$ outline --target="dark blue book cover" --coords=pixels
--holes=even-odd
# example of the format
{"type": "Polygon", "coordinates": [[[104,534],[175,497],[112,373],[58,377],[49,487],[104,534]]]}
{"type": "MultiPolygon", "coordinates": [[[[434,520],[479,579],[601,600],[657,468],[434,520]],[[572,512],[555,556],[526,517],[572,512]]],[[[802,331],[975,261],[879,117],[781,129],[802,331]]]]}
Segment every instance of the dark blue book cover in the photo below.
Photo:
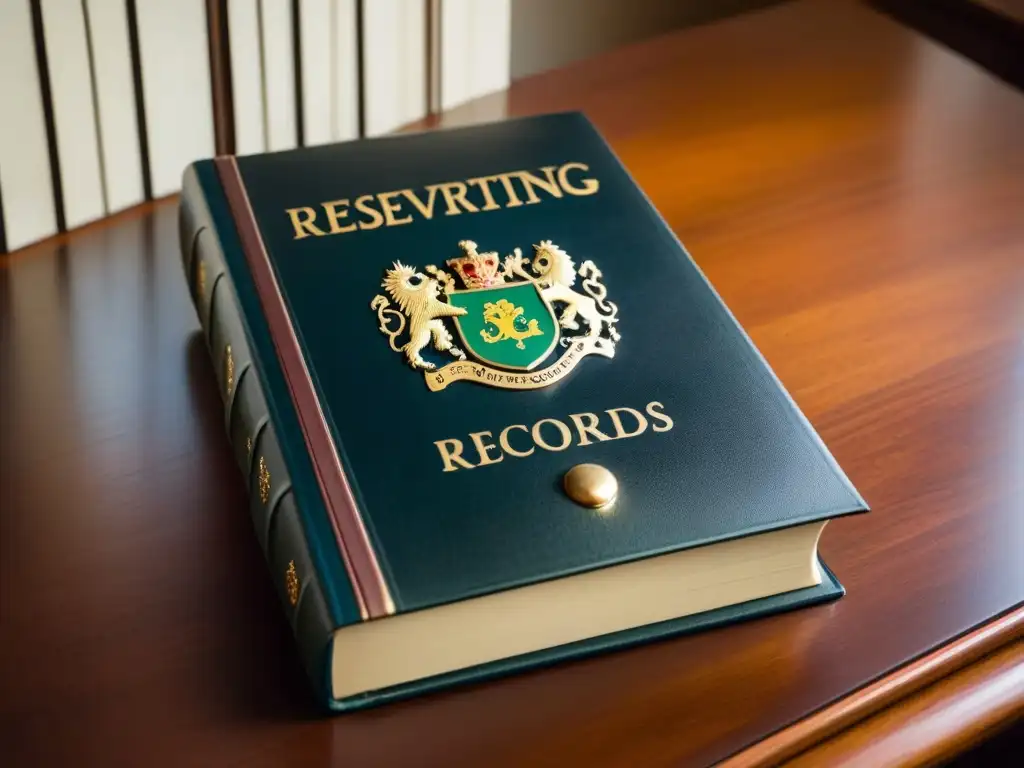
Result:
{"type": "Polygon", "coordinates": [[[655,608],[619,623],[582,618],[588,609],[566,604],[596,636],[571,638],[567,628],[505,645],[490,656],[472,653],[384,676],[374,689],[346,688],[338,642],[353,656],[364,645],[411,655],[446,638],[431,635],[438,628],[498,626],[514,605],[526,622],[558,622],[555,593],[540,589],[594,574],[639,573],[639,563],[689,552],[740,551],[740,539],[802,529],[867,507],[695,264],[590,123],[580,114],[561,114],[476,127],[197,163],[186,174],[181,237],[187,273],[225,398],[228,428],[252,492],[254,521],[310,671],[334,707],[358,706],[451,683],[835,597],[842,589],[828,571],[812,564],[813,581],[782,593],[751,571],[741,604],[681,600],[686,616],[664,616],[655,608]],[[383,625],[404,638],[392,647],[379,638],[383,625]]]}

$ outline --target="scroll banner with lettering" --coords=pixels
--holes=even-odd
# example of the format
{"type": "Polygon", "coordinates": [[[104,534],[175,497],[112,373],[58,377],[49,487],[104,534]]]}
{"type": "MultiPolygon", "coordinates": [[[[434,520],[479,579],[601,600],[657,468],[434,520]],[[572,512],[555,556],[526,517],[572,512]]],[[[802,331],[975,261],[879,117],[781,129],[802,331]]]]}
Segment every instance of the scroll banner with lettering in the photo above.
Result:
{"type": "Polygon", "coordinates": [[[461,361],[450,363],[439,369],[424,373],[428,389],[439,392],[455,381],[475,381],[499,388],[525,390],[541,388],[550,385],[567,376],[584,357],[595,354],[610,358],[614,356],[614,347],[606,340],[595,336],[572,339],[570,349],[556,362],[543,370],[528,372],[507,371],[468,361],[461,361]]]}

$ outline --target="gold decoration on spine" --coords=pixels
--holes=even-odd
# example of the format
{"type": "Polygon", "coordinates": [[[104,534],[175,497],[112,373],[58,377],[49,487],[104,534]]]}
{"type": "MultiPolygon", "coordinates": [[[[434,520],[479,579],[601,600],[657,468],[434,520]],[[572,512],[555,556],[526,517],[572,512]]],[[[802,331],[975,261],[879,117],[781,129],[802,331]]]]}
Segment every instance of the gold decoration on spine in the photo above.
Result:
{"type": "Polygon", "coordinates": [[[258,487],[260,500],[264,505],[268,502],[270,494],[271,482],[271,476],[266,464],[265,458],[261,455],[258,465],[258,487]]]}
{"type": "Polygon", "coordinates": [[[234,379],[235,369],[231,345],[229,344],[225,346],[225,381],[226,393],[229,397],[232,394],[234,386],[234,379]]]}
{"type": "Polygon", "coordinates": [[[300,595],[301,582],[298,576],[294,559],[289,562],[285,575],[285,583],[288,599],[291,606],[296,606],[300,595]]]}
{"type": "Polygon", "coordinates": [[[205,263],[200,259],[197,269],[197,276],[196,280],[197,284],[197,296],[201,297],[205,295],[206,277],[206,272],[205,263]]]}

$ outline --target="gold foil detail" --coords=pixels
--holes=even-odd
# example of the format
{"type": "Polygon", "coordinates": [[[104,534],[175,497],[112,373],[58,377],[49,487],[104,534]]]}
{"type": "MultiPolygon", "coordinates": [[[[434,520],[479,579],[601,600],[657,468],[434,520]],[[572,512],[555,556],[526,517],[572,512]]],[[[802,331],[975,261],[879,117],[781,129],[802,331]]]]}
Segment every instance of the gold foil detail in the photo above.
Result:
{"type": "Polygon", "coordinates": [[[466,310],[438,300],[441,284],[438,280],[418,272],[413,268],[396,261],[393,269],[388,270],[382,285],[402,311],[391,308],[388,298],[382,295],[375,296],[370,306],[377,311],[381,332],[388,336],[392,349],[404,352],[409,365],[415,369],[432,370],[437,366],[423,359],[419,353],[432,341],[436,350],[449,353],[458,359],[465,360],[465,354],[453,344],[451,333],[445,327],[440,318],[466,315],[466,310]],[[406,328],[407,321],[409,340],[399,347],[395,340],[406,328]],[[387,326],[391,317],[398,320],[393,330],[387,326]]]}
{"type": "Polygon", "coordinates": [[[494,333],[490,333],[485,329],[480,331],[483,342],[491,344],[506,340],[514,340],[519,349],[525,349],[524,339],[544,334],[539,328],[537,319],[527,319],[519,320],[523,315],[525,310],[521,307],[517,307],[506,299],[501,299],[496,302],[489,302],[484,305],[484,320],[498,330],[494,333]]]}
{"type": "Polygon", "coordinates": [[[198,263],[196,280],[197,284],[197,294],[200,298],[205,295],[206,279],[206,269],[204,261],[200,260],[198,263]]]}
{"type": "Polygon", "coordinates": [[[465,240],[458,243],[459,247],[466,255],[446,261],[446,265],[455,271],[467,289],[487,288],[504,282],[504,274],[497,272],[501,262],[497,252],[478,253],[476,242],[465,240]]]}
{"type": "Polygon", "coordinates": [[[538,371],[515,371],[505,370],[473,362],[452,362],[434,371],[424,374],[429,391],[440,391],[452,383],[464,380],[477,382],[500,389],[529,390],[547,387],[568,376],[585,356],[596,354],[607,357],[612,357],[607,348],[598,344],[603,339],[584,338],[574,341],[573,347],[554,363],[548,367],[538,371]]]}
{"type": "Polygon", "coordinates": [[[288,598],[290,605],[294,607],[298,601],[300,593],[301,583],[297,573],[294,560],[289,562],[285,575],[285,584],[288,598]]]}
{"type": "Polygon", "coordinates": [[[268,502],[270,494],[271,482],[271,476],[266,464],[265,457],[260,456],[258,466],[258,487],[260,500],[264,505],[268,502]]]}
{"type": "Polygon", "coordinates": [[[445,472],[468,470],[502,462],[506,459],[521,459],[531,456],[538,450],[560,452],[573,446],[582,447],[612,440],[635,438],[650,430],[655,433],[669,432],[674,426],[674,421],[664,410],[663,403],[651,400],[642,411],[626,406],[608,409],[600,413],[588,412],[573,413],[561,418],[546,417],[537,421],[531,426],[524,424],[511,424],[501,429],[473,432],[465,436],[453,437],[434,441],[445,472]]]}
{"type": "Polygon", "coordinates": [[[616,327],[618,307],[608,300],[601,272],[590,259],[577,267],[568,253],[548,239],[534,245],[532,262],[517,248],[500,263],[497,252],[478,252],[475,242],[464,240],[457,243],[464,255],[445,262],[456,273],[466,289],[456,289],[456,278],[433,265],[421,272],[396,260],[381,284],[386,293],[375,296],[370,307],[378,312],[379,330],[387,337],[392,350],[403,353],[411,368],[422,371],[429,390],[437,392],[455,381],[468,380],[503,389],[535,389],[548,386],[567,376],[583,357],[593,354],[613,358],[620,335],[616,327]],[[526,317],[522,306],[501,296],[505,286],[516,291],[531,283],[536,289],[542,304],[555,320],[553,336],[546,352],[521,361],[482,350],[475,333],[468,337],[459,318],[467,314],[466,309],[451,302],[475,291],[493,291],[495,301],[484,304],[483,327],[479,334],[485,346],[510,341],[522,351],[525,339],[552,335],[552,331],[542,329],[534,316],[526,317]],[[458,358],[440,367],[420,355],[431,343],[435,350],[458,358]],[[478,360],[469,360],[461,348],[455,346],[447,322],[453,322],[467,348],[478,360]],[[560,346],[565,352],[541,371],[530,372],[560,346]],[[579,278],[582,291],[572,289],[579,278]]]}
{"type": "Polygon", "coordinates": [[[235,367],[233,358],[231,344],[225,345],[225,381],[226,393],[229,397],[232,394],[234,386],[234,381],[235,367]]]}

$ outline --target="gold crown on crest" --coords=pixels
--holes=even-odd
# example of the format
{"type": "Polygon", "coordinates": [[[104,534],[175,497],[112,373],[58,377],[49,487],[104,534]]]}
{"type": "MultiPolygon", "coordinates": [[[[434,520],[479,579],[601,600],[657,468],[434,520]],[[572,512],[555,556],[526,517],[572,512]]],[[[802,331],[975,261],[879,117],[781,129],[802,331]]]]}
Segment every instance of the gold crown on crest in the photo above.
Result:
{"type": "Polygon", "coordinates": [[[448,260],[446,264],[458,274],[467,289],[486,288],[504,281],[504,275],[498,275],[499,259],[497,252],[477,253],[477,243],[467,240],[463,240],[458,243],[459,248],[464,252],[464,256],[448,260]]]}

